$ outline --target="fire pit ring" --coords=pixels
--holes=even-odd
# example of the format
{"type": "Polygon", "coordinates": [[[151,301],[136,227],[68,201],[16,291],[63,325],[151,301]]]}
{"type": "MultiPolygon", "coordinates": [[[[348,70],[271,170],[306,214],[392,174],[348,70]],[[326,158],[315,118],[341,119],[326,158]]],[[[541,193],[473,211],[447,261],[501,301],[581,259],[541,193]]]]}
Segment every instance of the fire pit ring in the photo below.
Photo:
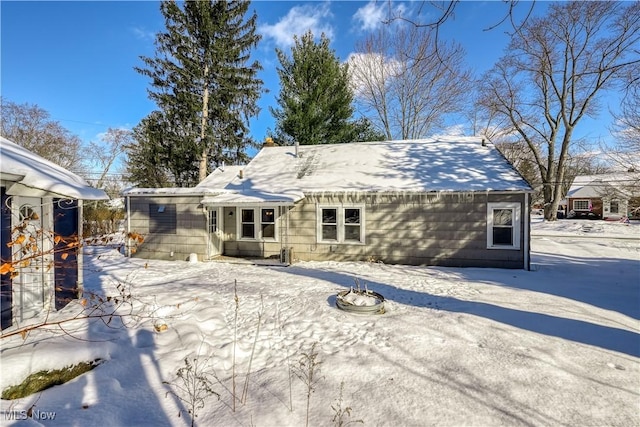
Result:
{"type": "Polygon", "coordinates": [[[352,289],[339,292],[336,298],[336,305],[339,309],[350,312],[362,314],[382,314],[385,312],[384,307],[384,297],[380,294],[376,292],[368,290],[354,290],[352,289]]]}

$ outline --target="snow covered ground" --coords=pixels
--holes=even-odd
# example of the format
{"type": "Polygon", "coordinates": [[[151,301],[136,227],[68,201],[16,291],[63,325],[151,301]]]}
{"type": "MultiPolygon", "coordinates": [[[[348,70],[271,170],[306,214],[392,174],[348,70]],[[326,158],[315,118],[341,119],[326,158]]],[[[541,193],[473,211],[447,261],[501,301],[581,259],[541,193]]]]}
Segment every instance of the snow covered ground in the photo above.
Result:
{"type": "MultiPolygon", "coordinates": [[[[501,425],[640,426],[640,225],[564,219],[550,224],[533,217],[532,271],[394,266],[372,263],[304,262],[286,268],[212,262],[200,263],[150,261],[123,258],[115,249],[88,247],[84,275],[87,289],[115,297],[118,284],[125,285],[139,317],[125,319],[128,328],[118,328],[118,318],[107,326],[97,320],[65,323],[66,335],[57,330],[31,332],[24,340],[20,335],[1,340],[1,389],[21,381],[31,372],[102,358],[106,361],[93,370],[67,383],[26,398],[1,402],[1,424],[89,426],[191,425],[186,403],[171,393],[181,381],[177,376],[186,356],[210,370],[214,391],[197,414],[198,426],[304,426],[307,418],[307,386],[298,377],[304,355],[316,357],[315,382],[308,413],[311,426],[339,425],[334,417],[339,409],[352,408],[342,420],[382,426],[478,426],[501,425]],[[355,280],[386,297],[384,315],[356,315],[335,308],[336,293],[355,285],[355,280]],[[34,409],[27,421],[9,421],[14,412],[34,409]],[[232,402],[234,370],[236,405],[232,402]],[[155,330],[165,323],[166,331],[155,330]]],[[[73,304],[49,318],[68,317],[82,306],[73,304]]]]}

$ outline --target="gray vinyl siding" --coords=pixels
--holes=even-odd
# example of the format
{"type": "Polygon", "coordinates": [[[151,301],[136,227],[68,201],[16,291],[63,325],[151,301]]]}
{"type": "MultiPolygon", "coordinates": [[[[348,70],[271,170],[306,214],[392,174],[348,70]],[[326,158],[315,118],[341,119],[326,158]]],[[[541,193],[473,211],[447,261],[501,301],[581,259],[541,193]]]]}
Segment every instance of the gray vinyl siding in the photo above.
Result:
{"type": "Polygon", "coordinates": [[[524,268],[524,221],[520,227],[520,250],[487,249],[487,202],[517,202],[521,204],[521,219],[528,215],[528,208],[524,206],[524,194],[503,194],[471,193],[467,194],[445,194],[426,196],[391,196],[334,198],[329,197],[307,198],[290,211],[288,246],[293,249],[294,257],[299,260],[378,261],[389,263],[467,267],[524,268]],[[317,243],[317,206],[341,206],[364,204],[365,244],[349,243],[317,243]]]}
{"type": "MultiPolygon", "coordinates": [[[[197,253],[200,260],[204,259],[207,254],[207,215],[200,204],[201,196],[163,197],[156,196],[152,197],[129,197],[130,203],[130,230],[144,236],[144,242],[138,246],[132,256],[141,258],[167,260],[188,260],[190,253],[197,253]],[[150,233],[149,227],[150,223],[150,214],[149,209],[150,205],[154,206],[161,205],[169,206],[166,211],[169,215],[175,206],[176,217],[175,234],[169,230],[165,233],[150,233]]],[[[155,213],[156,218],[162,215],[155,213]]]]}
{"type": "MultiPolygon", "coordinates": [[[[222,254],[228,256],[259,258],[278,258],[283,248],[291,248],[293,260],[310,261],[368,261],[400,264],[469,267],[524,268],[525,250],[529,244],[525,239],[529,207],[525,205],[525,193],[440,193],[425,195],[388,195],[354,194],[335,196],[308,196],[293,207],[282,209],[283,214],[277,217],[277,241],[238,239],[237,221],[238,209],[234,207],[223,207],[221,224],[223,243],[222,254]],[[361,207],[365,242],[318,243],[318,206],[334,207],[361,207]],[[521,210],[520,249],[487,249],[487,206],[489,202],[519,203],[521,210]]],[[[200,260],[207,258],[207,215],[199,203],[201,197],[154,197],[131,197],[130,229],[145,236],[145,241],[134,255],[145,258],[173,260],[187,260],[190,253],[197,253],[200,260]],[[149,204],[158,204],[176,204],[176,234],[149,234],[149,204]]]]}
{"type": "MultiPolygon", "coordinates": [[[[228,207],[223,208],[224,221],[223,228],[225,241],[223,245],[223,254],[227,256],[237,257],[260,258],[279,258],[286,238],[280,235],[284,230],[286,218],[284,215],[276,218],[278,234],[276,241],[270,240],[252,240],[248,239],[244,240],[238,238],[237,221],[236,217],[242,208],[228,207]]],[[[276,216],[279,209],[276,208],[276,216]]]]}

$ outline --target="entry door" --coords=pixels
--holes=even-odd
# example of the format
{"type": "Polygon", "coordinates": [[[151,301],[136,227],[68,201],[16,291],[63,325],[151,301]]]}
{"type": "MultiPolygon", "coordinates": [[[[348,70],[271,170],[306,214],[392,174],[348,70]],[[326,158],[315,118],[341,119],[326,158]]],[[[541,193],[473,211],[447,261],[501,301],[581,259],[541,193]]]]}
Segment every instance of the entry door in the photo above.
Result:
{"type": "Polygon", "coordinates": [[[214,207],[209,210],[208,232],[209,238],[209,258],[213,257],[222,253],[222,246],[223,242],[222,235],[222,209],[218,207],[214,207]]]}
{"type": "Polygon", "coordinates": [[[21,234],[25,237],[24,242],[14,245],[16,260],[30,259],[21,264],[16,278],[19,284],[20,318],[24,319],[33,317],[41,312],[44,307],[45,287],[44,278],[45,280],[44,263],[42,253],[45,249],[43,235],[43,217],[42,198],[20,197],[18,214],[20,223],[25,225],[21,234]],[[33,254],[40,254],[34,257],[33,254]]]}

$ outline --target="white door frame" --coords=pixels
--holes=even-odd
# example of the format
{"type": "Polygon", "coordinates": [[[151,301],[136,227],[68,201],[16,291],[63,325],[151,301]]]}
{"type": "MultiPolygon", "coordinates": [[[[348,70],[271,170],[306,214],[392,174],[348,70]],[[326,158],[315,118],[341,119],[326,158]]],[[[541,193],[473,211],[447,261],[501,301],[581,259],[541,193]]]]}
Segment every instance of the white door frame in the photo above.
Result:
{"type": "Polygon", "coordinates": [[[208,257],[209,259],[221,254],[223,247],[223,223],[224,217],[223,213],[224,211],[222,207],[216,207],[207,207],[207,245],[208,257]],[[215,225],[215,230],[211,229],[214,225],[211,218],[214,214],[216,220],[215,225]]]}
{"type": "Polygon", "coordinates": [[[36,248],[26,250],[40,255],[30,259],[28,265],[19,265],[18,275],[14,280],[14,285],[17,285],[17,299],[14,303],[20,321],[36,316],[50,307],[54,269],[52,248],[53,244],[50,238],[53,234],[52,209],[51,198],[44,198],[15,196],[13,217],[17,225],[22,224],[25,219],[25,215],[30,215],[32,219],[27,219],[27,225],[23,233],[26,239],[25,244],[14,244],[14,260],[18,261],[24,258],[21,252],[27,243],[36,245],[36,248]]]}

